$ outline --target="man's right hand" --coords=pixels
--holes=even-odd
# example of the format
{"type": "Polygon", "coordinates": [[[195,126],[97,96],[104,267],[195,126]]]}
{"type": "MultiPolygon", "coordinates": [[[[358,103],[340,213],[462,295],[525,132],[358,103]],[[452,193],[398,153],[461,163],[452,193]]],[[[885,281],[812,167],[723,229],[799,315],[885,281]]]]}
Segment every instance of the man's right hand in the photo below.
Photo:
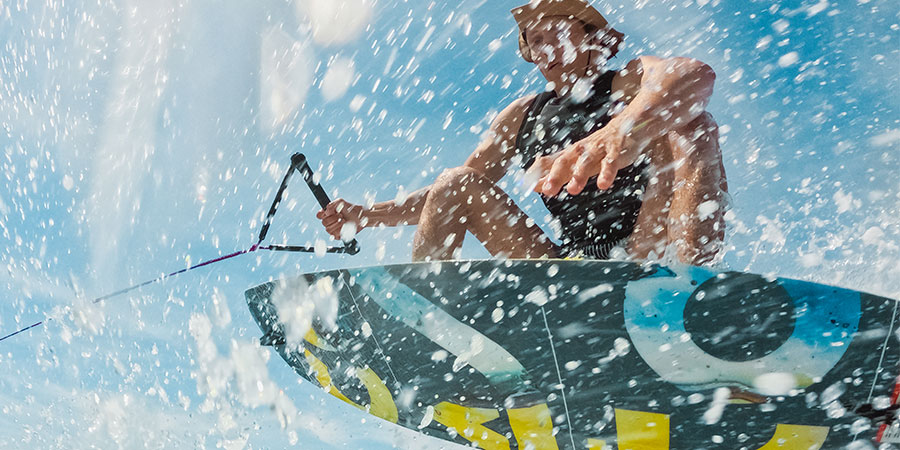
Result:
{"type": "Polygon", "coordinates": [[[329,235],[336,239],[348,241],[354,238],[358,231],[364,228],[362,215],[364,210],[362,206],[350,203],[342,199],[336,199],[330,203],[322,210],[315,215],[322,223],[329,235]]]}

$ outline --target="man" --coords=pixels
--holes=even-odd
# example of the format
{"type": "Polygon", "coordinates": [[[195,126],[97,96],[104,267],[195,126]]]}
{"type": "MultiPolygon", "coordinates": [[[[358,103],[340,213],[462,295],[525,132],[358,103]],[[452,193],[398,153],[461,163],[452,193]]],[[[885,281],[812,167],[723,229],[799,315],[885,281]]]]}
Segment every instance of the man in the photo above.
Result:
{"type": "Polygon", "coordinates": [[[720,250],[724,232],[724,197],[727,187],[718,144],[717,125],[705,110],[716,76],[710,67],[694,59],[641,56],[617,71],[606,71],[606,62],[616,54],[623,38],[597,10],[582,0],[535,0],[512,11],[519,28],[519,48],[524,60],[535,63],[553,91],[521,98],[508,105],[494,120],[487,135],[462,166],[444,171],[431,186],[418,190],[401,202],[386,201],[367,208],[338,199],[317,215],[334,238],[370,226],[416,224],[413,260],[454,259],[468,230],[495,256],[515,258],[570,257],[608,258],[612,248],[624,248],[633,259],[657,258],[672,250],[684,264],[709,264],[720,250]],[[561,243],[555,243],[496,185],[513,164],[522,164],[561,232],[561,243]]]}

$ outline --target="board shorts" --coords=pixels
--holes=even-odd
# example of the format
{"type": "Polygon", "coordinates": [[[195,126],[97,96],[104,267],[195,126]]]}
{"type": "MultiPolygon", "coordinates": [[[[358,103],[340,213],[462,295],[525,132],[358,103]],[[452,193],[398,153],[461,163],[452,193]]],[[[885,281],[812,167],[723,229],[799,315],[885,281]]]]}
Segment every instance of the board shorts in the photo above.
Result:
{"type": "Polygon", "coordinates": [[[613,184],[609,189],[601,190],[596,186],[596,178],[590,179],[584,190],[576,195],[563,194],[555,196],[542,196],[543,201],[551,215],[559,224],[561,241],[560,252],[562,257],[576,257],[592,259],[608,259],[611,250],[616,247],[624,247],[635,229],[642,204],[644,190],[649,176],[648,163],[644,160],[619,171],[613,184]]]}

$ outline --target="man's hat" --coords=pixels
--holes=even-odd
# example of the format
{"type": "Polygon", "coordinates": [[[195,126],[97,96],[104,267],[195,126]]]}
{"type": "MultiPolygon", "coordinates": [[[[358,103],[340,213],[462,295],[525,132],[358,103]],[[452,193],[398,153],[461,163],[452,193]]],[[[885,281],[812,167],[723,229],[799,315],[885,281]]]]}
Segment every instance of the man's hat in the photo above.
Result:
{"type": "Polygon", "coordinates": [[[533,62],[530,49],[525,38],[526,29],[535,25],[542,19],[546,17],[561,16],[580,21],[588,25],[592,25],[605,32],[603,43],[608,46],[611,53],[610,57],[614,56],[618,51],[624,35],[611,27],[601,13],[584,0],[531,0],[528,4],[512,9],[511,11],[519,27],[519,47],[522,58],[529,62],[533,62]]]}

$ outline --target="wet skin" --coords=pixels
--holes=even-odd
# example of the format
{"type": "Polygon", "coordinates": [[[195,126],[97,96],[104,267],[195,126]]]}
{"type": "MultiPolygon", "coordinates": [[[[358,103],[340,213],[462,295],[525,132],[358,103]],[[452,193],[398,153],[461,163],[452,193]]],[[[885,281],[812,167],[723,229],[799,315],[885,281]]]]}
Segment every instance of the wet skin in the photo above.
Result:
{"type": "MultiPolygon", "coordinates": [[[[696,59],[641,56],[620,69],[613,81],[613,97],[626,105],[605,127],[553,155],[538,157],[526,177],[536,181],[534,190],[544,195],[557,195],[564,187],[571,195],[581,192],[590,178],[597,176],[597,186],[602,189],[611,187],[617,171],[634,163],[640,155],[648,156],[653,171],[635,229],[626,247],[631,259],[656,258],[672,247],[682,262],[698,265],[712,261],[720,249],[724,234],[725,176],[718,144],[717,124],[705,110],[716,77],[709,67],[696,59]]],[[[461,167],[449,169],[440,175],[432,185],[412,193],[402,202],[390,201],[364,207],[339,199],[317,214],[331,236],[346,237],[368,226],[418,225],[413,248],[413,260],[435,260],[457,258],[466,232],[472,233],[493,256],[517,258],[558,257],[563,253],[497,185],[510,167],[518,129],[534,96],[526,96],[510,104],[496,117],[484,139],[461,167]]],[[[596,35],[589,36],[580,22],[563,17],[547,17],[525,32],[535,65],[560,96],[577,89],[576,83],[603,72],[609,50],[596,35]]]]}

